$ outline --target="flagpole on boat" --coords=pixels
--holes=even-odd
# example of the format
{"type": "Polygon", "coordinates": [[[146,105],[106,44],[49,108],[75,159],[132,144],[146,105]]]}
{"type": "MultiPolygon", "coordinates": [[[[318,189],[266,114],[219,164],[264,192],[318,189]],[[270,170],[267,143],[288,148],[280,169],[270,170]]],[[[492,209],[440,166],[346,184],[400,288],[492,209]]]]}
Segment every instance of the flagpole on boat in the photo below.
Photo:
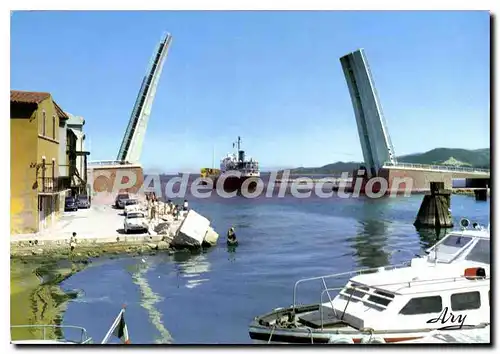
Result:
{"type": "Polygon", "coordinates": [[[114,321],[107,333],[103,339],[100,344],[107,344],[113,332],[121,319],[121,317],[125,310],[125,306],[120,312],[114,321]]]}

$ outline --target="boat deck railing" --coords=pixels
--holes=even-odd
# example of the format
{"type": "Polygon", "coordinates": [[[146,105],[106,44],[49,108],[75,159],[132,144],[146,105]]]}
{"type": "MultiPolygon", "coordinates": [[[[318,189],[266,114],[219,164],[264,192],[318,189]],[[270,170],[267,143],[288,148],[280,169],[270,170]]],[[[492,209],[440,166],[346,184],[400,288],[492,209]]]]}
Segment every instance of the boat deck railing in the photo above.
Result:
{"type": "Polygon", "coordinates": [[[64,330],[66,329],[80,331],[80,340],[76,341],[63,339],[59,341],[65,342],[69,342],[77,344],[89,344],[92,342],[92,338],[88,336],[86,329],[82,327],[69,325],[53,325],[55,324],[47,325],[38,324],[34,325],[10,325],[11,331],[11,338],[12,336],[12,329],[32,329],[33,331],[40,330],[42,333],[42,338],[34,338],[34,340],[50,340],[50,338],[47,338],[47,329],[59,329],[64,330]]]}

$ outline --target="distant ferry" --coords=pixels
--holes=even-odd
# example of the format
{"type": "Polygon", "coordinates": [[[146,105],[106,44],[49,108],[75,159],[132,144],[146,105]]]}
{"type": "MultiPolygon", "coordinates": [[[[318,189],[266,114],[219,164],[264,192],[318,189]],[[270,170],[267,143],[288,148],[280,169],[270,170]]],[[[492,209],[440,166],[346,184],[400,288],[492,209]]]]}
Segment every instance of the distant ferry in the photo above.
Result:
{"type": "MultiPolygon", "coordinates": [[[[201,176],[212,179],[214,188],[217,188],[217,182],[221,177],[224,178],[223,187],[226,190],[240,190],[246,180],[252,178],[256,179],[260,177],[260,170],[258,161],[251,158],[246,160],[245,151],[241,149],[241,139],[238,135],[237,143],[233,143],[233,148],[237,147],[236,152],[227,154],[220,162],[220,169],[213,169],[203,168],[201,171],[201,176]],[[238,171],[238,175],[234,174],[238,171]]],[[[246,186],[251,189],[256,187],[256,182],[252,181],[246,186]]]]}

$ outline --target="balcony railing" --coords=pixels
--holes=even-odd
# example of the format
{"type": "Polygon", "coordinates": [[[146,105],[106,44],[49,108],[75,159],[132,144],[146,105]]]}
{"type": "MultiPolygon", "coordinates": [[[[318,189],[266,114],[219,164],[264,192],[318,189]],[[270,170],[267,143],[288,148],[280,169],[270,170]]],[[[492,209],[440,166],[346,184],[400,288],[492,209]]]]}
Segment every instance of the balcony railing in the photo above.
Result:
{"type": "Polygon", "coordinates": [[[48,177],[39,177],[39,192],[44,193],[57,193],[70,188],[71,180],[66,177],[54,177],[56,178],[48,177]]]}

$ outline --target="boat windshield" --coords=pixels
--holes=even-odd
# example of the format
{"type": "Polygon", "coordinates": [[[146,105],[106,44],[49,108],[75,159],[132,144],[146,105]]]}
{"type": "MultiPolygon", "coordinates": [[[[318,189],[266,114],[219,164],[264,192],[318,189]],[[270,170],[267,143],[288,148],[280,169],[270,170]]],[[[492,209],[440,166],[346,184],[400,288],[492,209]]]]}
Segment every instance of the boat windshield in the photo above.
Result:
{"type": "Polygon", "coordinates": [[[448,262],[452,261],[459,252],[469,245],[474,238],[470,236],[465,236],[458,234],[450,234],[440,242],[435,245],[428,250],[429,254],[429,258],[433,261],[448,262]]]}
{"type": "Polygon", "coordinates": [[[489,265],[490,263],[490,241],[485,239],[480,239],[476,244],[471,250],[469,254],[465,257],[465,260],[476,262],[484,263],[489,265]]]}

